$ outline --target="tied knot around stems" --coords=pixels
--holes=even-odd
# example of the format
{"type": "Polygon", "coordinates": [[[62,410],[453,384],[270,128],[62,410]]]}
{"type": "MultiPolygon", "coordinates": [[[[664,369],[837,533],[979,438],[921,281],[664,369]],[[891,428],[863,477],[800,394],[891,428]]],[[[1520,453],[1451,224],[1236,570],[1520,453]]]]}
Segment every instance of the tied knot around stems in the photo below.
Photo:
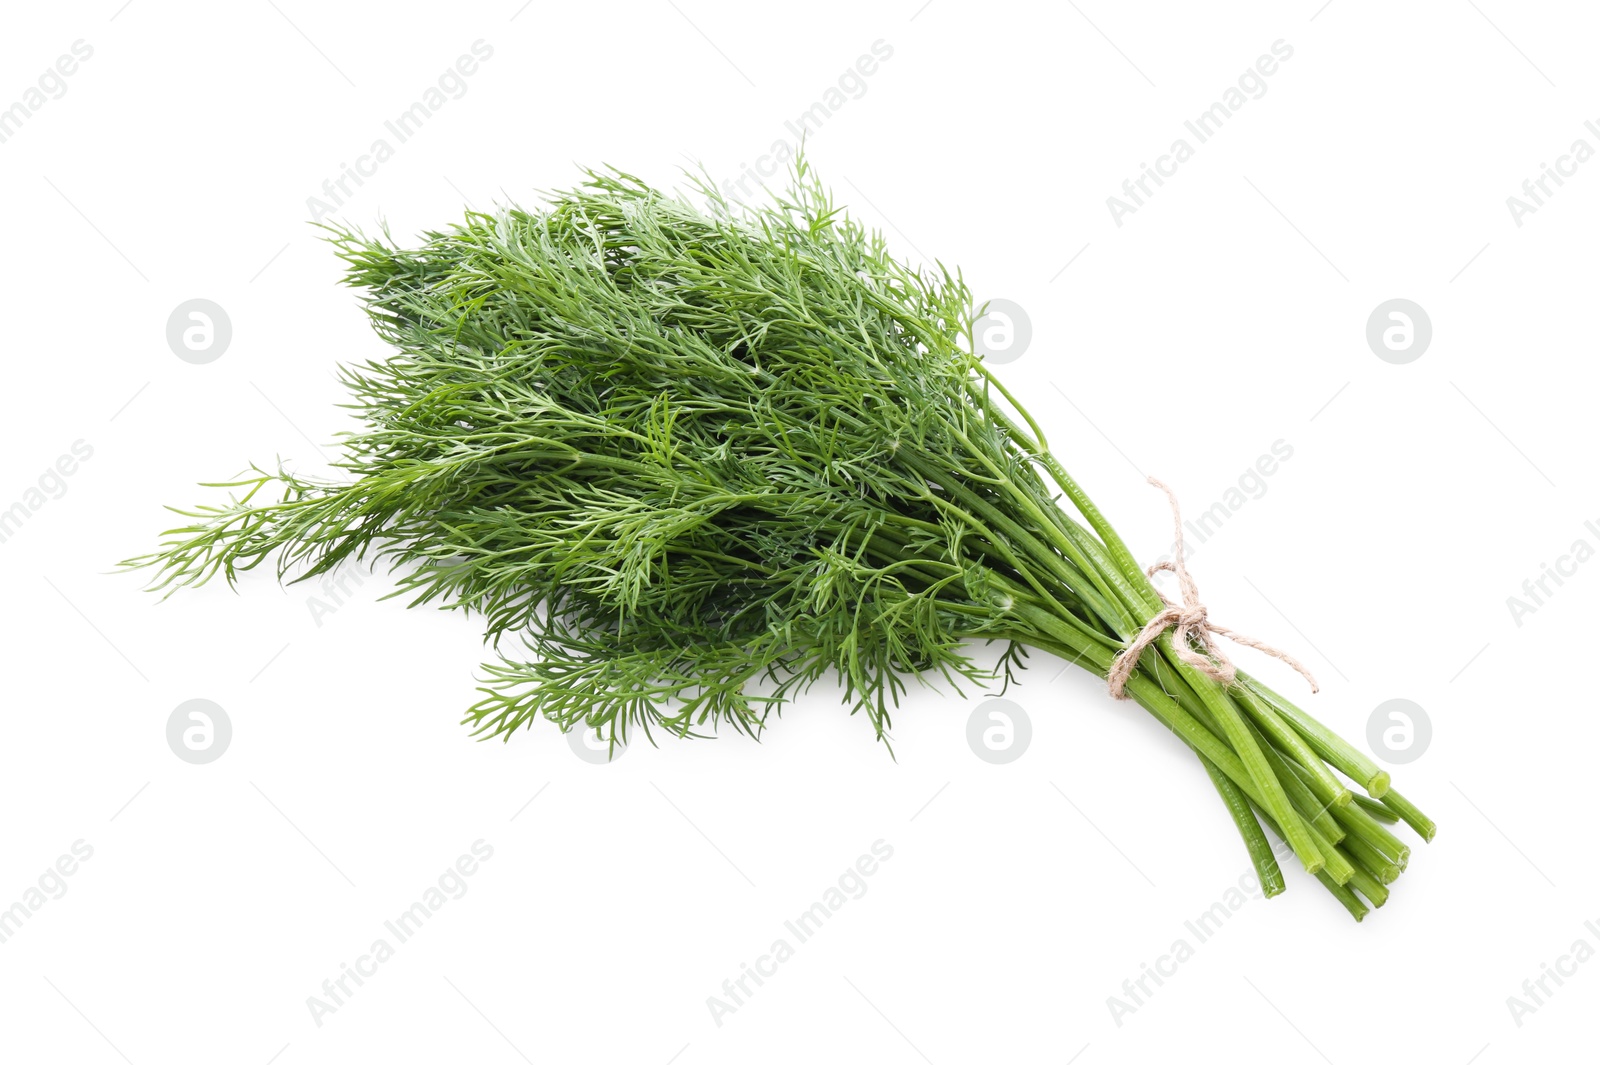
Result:
{"type": "Polygon", "coordinates": [[[1236,643],[1254,648],[1291,666],[1305,678],[1314,694],[1320,690],[1313,676],[1301,663],[1282,651],[1211,622],[1200,599],[1197,585],[1185,565],[1183,532],[1178,501],[1171,489],[1152,476],[1148,481],[1167,495],[1173,515],[1175,540],[1174,559],[1150,566],[1146,572],[1150,577],[1163,570],[1173,572],[1178,579],[1182,604],[1174,603],[1157,590],[1166,608],[1151,618],[1128,646],[1118,654],[1107,677],[1109,691],[1114,698],[1125,699],[1124,687],[1136,667],[1143,651],[1169,627],[1174,630],[1174,645],[1178,658],[1227,687],[1236,680],[1236,668],[1217,646],[1213,636],[1222,636],[1236,643]]]}

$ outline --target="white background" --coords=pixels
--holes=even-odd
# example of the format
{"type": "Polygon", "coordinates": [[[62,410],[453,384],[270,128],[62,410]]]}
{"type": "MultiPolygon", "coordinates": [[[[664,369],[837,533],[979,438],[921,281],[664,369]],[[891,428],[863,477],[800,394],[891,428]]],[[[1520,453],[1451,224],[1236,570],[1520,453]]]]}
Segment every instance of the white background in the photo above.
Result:
{"type": "MultiPolygon", "coordinates": [[[[1600,964],[1586,964],[1518,1027],[1505,1001],[1600,919],[1593,816],[1595,599],[1600,563],[1589,562],[1517,626],[1505,602],[1600,521],[1593,462],[1595,257],[1600,163],[1588,164],[1518,227],[1505,202],[1600,118],[1594,14],[1580,6],[1458,2],[1184,5],[891,3],[351,4],[105,2],[10,7],[0,39],[0,107],[16,100],[80,38],[94,53],[0,148],[8,350],[0,509],[19,501],[79,439],[94,453],[0,548],[0,595],[8,607],[0,906],[11,905],[80,838],[94,854],[0,949],[0,1057],[66,1062],[617,1061],[1141,1062],[1202,1047],[1296,1061],[1509,1062],[1589,1058],[1600,964]],[[789,710],[767,737],[634,746],[612,765],[585,764],[547,722],[503,745],[473,743],[458,723],[483,653],[472,619],[385,602],[376,577],[318,626],[305,584],[283,591],[265,574],[158,602],[113,563],[151,547],[168,514],[252,461],[321,470],[343,420],[335,364],[382,355],[306,204],[480,38],[494,55],[339,211],[405,238],[479,208],[575,182],[578,164],[612,163],[669,186],[690,162],[736,176],[881,39],[894,53],[808,143],[824,180],[908,257],[960,264],[977,297],[1014,299],[1032,316],[1032,346],[1003,370],[1138,554],[1155,559],[1171,542],[1157,474],[1198,514],[1280,439],[1294,454],[1193,558],[1214,617],[1302,656],[1325,686],[1307,705],[1357,744],[1384,699],[1414,699],[1432,718],[1433,744],[1395,780],[1442,825],[1383,908],[1359,926],[1296,868],[1284,897],[1245,905],[1203,945],[1185,927],[1249,870],[1236,834],[1195,760],[1141,711],[1045,655],[1009,695],[1032,717],[1032,746],[1005,767],[975,758],[964,738],[973,703],[947,691],[915,690],[895,718],[896,762],[821,688],[789,710]],[[894,857],[736,1013],[714,1024],[707,1002],[880,838],[894,857]],[[480,838],[494,857],[341,1008],[314,1024],[307,1002],[480,838]],[[1142,208],[1115,225],[1105,203],[1280,39],[1294,55],[1142,208]],[[1368,314],[1395,296],[1426,308],[1435,337],[1417,362],[1391,366],[1366,346],[1368,314]],[[208,366],[179,361],[164,338],[172,308],[198,296],[226,308],[234,339],[208,366]],[[224,706],[234,738],[217,762],[187,765],[166,746],[167,717],[191,697],[224,706]],[[1119,1026],[1106,1001],[1183,936],[1196,955],[1119,1026]]],[[[1297,678],[1243,650],[1238,659],[1298,696],[1297,678]]]]}

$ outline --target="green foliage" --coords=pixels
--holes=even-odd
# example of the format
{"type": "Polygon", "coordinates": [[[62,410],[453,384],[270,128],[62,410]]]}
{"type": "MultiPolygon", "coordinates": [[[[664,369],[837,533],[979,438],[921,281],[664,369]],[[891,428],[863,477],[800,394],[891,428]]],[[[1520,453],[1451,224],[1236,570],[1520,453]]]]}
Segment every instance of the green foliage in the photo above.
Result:
{"type": "Polygon", "coordinates": [[[351,231],[331,235],[393,356],[343,371],[364,429],[344,440],[351,485],[256,472],[238,503],[191,512],[199,523],[175,530],[161,552],[132,562],[158,566],[157,587],[190,584],[276,558],[279,576],[315,577],[352,558],[395,563],[404,595],[483,616],[489,640],[526,643],[487,667],[488,683],[469,719],[486,734],[508,734],[537,715],[623,739],[633,727],[690,733],[723,724],[754,734],[790,692],[834,671],[882,738],[907,672],[990,680],[962,649],[970,638],[1016,639],[1024,629],[995,604],[1024,583],[1009,541],[959,505],[965,495],[999,507],[1026,458],[972,394],[985,380],[967,342],[971,296],[957,275],[913,271],[837,209],[801,165],[792,192],[760,212],[735,212],[706,185],[704,211],[621,173],[598,173],[539,212],[476,213],[411,250],[351,231]]]}
{"type": "MultiPolygon", "coordinates": [[[[838,677],[851,713],[862,712],[882,741],[909,677],[981,684],[1010,679],[1031,646],[1100,673],[1164,604],[1114,531],[1046,447],[1041,431],[971,351],[971,296],[958,273],[910,268],[837,208],[800,159],[790,190],[759,209],[733,208],[705,180],[693,183],[700,203],[668,195],[623,172],[596,172],[537,211],[474,212],[412,248],[346,229],[328,233],[391,356],[342,370],[361,429],[345,435],[337,482],[260,469],[223,485],[229,499],[188,510],[157,551],[124,564],[154,569],[152,587],[168,591],[272,563],[281,581],[314,578],[349,562],[391,567],[400,597],[478,615],[495,653],[466,720],[481,737],[507,737],[539,716],[623,742],[636,731],[700,736],[724,727],[757,736],[784,702],[823,677],[838,677]],[[974,640],[1003,642],[998,667],[985,669],[969,655],[974,640]]],[[[1227,690],[1183,660],[1168,633],[1141,657],[1126,690],[1199,754],[1245,840],[1269,895],[1283,884],[1256,817],[1261,816],[1358,919],[1367,911],[1346,882],[1382,905],[1402,847],[1333,774],[1334,768],[1366,787],[1380,807],[1431,837],[1432,821],[1387,788],[1388,777],[1314,719],[1245,675],[1227,690]]]]}

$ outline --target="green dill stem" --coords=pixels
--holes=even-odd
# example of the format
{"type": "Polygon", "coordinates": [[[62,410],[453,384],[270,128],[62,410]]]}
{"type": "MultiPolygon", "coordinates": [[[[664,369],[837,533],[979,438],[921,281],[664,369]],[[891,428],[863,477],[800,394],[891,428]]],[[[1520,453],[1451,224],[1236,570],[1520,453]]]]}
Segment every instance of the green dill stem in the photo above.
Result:
{"type": "Polygon", "coordinates": [[[1354,795],[1333,774],[1321,758],[1316,755],[1299,734],[1282,719],[1265,700],[1245,686],[1238,686],[1229,690],[1229,695],[1242,705],[1271,741],[1299,767],[1305,770],[1308,775],[1307,784],[1323,803],[1339,806],[1349,805],[1354,795]]]}
{"type": "MultiPolygon", "coordinates": [[[[1215,722],[1204,724],[1184,708],[1162,685],[1141,671],[1134,672],[1125,688],[1129,695],[1196,752],[1209,770],[1217,770],[1247,797],[1263,823],[1282,839],[1288,838],[1280,822],[1263,805],[1260,791],[1241,761],[1214,732],[1215,722]]],[[[1077,664],[1085,663],[1102,671],[1110,668],[1113,651],[1083,639],[1044,610],[1027,604],[1018,604],[1015,613],[1047,635],[1032,635],[1030,642],[1077,664]]],[[[1344,895],[1335,889],[1353,877],[1356,868],[1315,827],[1302,822],[1299,812],[1291,811],[1288,817],[1328,855],[1325,868],[1316,875],[1349,908],[1344,895]]],[[[1251,845],[1251,834],[1245,834],[1247,846],[1251,845]]]]}
{"type": "Polygon", "coordinates": [[[1361,922],[1370,911],[1357,895],[1347,887],[1338,883],[1326,873],[1318,873],[1318,878],[1357,922],[1361,922]]]}
{"type": "Polygon", "coordinates": [[[1160,609],[1160,602],[1144,570],[1133,556],[1120,536],[1089,497],[1053,455],[1047,450],[1041,450],[1035,456],[1066,494],[1103,542],[1117,568],[1132,589],[1144,589],[1152,614],[1160,609]]]}
{"type": "MultiPolygon", "coordinates": [[[[1281,868],[1244,792],[1211,761],[1197,750],[1196,754],[1228,808],[1254,865],[1266,896],[1270,897],[1284,890],[1281,868]]],[[[1181,708],[1223,742],[1222,732],[1182,679],[1166,670],[1161,659],[1157,657],[1152,660],[1157,669],[1157,682],[1163,690],[1171,692],[1181,708]]]]}
{"type": "Polygon", "coordinates": [[[1342,845],[1359,866],[1383,884],[1393,883],[1403,871],[1401,866],[1391,861],[1364,840],[1355,836],[1348,836],[1342,845]]]}
{"type": "MultiPolygon", "coordinates": [[[[1217,683],[1180,658],[1171,632],[1166,632],[1156,642],[1159,652],[1188,684],[1221,728],[1224,739],[1239,758],[1263,798],[1263,804],[1276,820],[1286,828],[1287,840],[1306,870],[1313,873],[1323,868],[1326,861],[1300,819],[1293,814],[1291,802],[1243,719],[1217,683]]],[[[1115,561],[1118,549],[1131,563],[1131,556],[1119,539],[1114,545],[1107,535],[1116,536],[1088,498],[1061,469],[1057,480],[1101,536],[1115,561]]],[[[1133,619],[1141,626],[1162,607],[1147,577],[1135,566],[1136,578],[1148,593],[1145,608],[1133,619]],[[1149,598],[1154,598],[1155,606],[1149,605],[1149,598]]],[[[1040,458],[1054,463],[1046,451],[1040,458]]],[[[1132,600],[1131,588],[1123,593],[1132,600]]]]}
{"type": "Polygon", "coordinates": [[[1286,890],[1281,868],[1248,800],[1233,782],[1209,760],[1197,753],[1198,758],[1222,799],[1244,842],[1264,896],[1270,898],[1286,890]]]}
{"type": "MultiPolygon", "coordinates": [[[[1328,882],[1341,885],[1347,882],[1353,874],[1355,868],[1346,855],[1341,852],[1335,845],[1327,841],[1313,826],[1310,831],[1327,856],[1327,867],[1316,874],[1320,880],[1326,876],[1328,882]]],[[[1266,826],[1282,839],[1286,838],[1281,826],[1258,804],[1254,804],[1256,812],[1266,826]]]]}
{"type": "Polygon", "coordinates": [[[1304,822],[1294,813],[1289,799],[1243,719],[1217,683],[1180,658],[1172,633],[1168,630],[1155,643],[1160,652],[1177,672],[1185,678],[1222,728],[1225,736],[1264,798],[1263,805],[1286,830],[1288,842],[1306,870],[1314,873],[1325,867],[1326,857],[1318,848],[1304,822]]]}
{"type": "MultiPolygon", "coordinates": [[[[991,570],[991,579],[1015,597],[1034,595],[1042,596],[1041,604],[1088,635],[1110,646],[1115,646],[1114,638],[1088,626],[1068,607],[1075,604],[1088,613],[1093,610],[1067,588],[1046,589],[1041,585],[1029,584],[1030,591],[1016,580],[991,570]]],[[[867,537],[869,553],[880,559],[902,563],[914,562],[919,566],[950,565],[927,559],[917,551],[909,534],[883,525],[867,533],[859,534],[867,537]],[[882,551],[877,545],[880,539],[890,542],[897,550],[893,552],[882,551]]],[[[1009,569],[1021,563],[1008,548],[992,544],[980,534],[973,542],[985,560],[1001,563],[1009,569]]],[[[971,518],[972,525],[981,530],[982,524],[971,518]]],[[[908,520],[904,524],[914,527],[922,525],[908,520]]],[[[923,531],[939,531],[937,526],[930,526],[923,531]]],[[[989,614],[987,609],[978,611],[974,613],[989,614]]],[[[956,603],[949,606],[956,610],[956,603]]]]}
{"type": "Polygon", "coordinates": [[[1281,781],[1295,808],[1331,842],[1336,845],[1341,842],[1347,833],[1329,811],[1329,804],[1320,801],[1308,786],[1298,767],[1291,764],[1275,749],[1262,738],[1260,742],[1264,754],[1281,781]]]}
{"type": "Polygon", "coordinates": [[[1341,737],[1258,680],[1240,670],[1239,680],[1254,690],[1284,716],[1318,756],[1364,787],[1372,798],[1382,798],[1389,785],[1389,774],[1341,737]]]}
{"type": "Polygon", "coordinates": [[[1325,858],[1325,872],[1337,883],[1341,885],[1347,883],[1354,871],[1354,867],[1345,855],[1339,851],[1334,843],[1308,822],[1304,822],[1314,841],[1325,858]]]}
{"type": "MultiPolygon", "coordinates": [[[[1316,874],[1319,882],[1344,904],[1344,898],[1340,893],[1342,882],[1330,874],[1326,869],[1316,874]]],[[[1334,855],[1339,867],[1349,869],[1348,879],[1354,876],[1355,868],[1338,849],[1330,846],[1330,852],[1334,855]]],[[[1266,826],[1281,839],[1285,837],[1280,827],[1263,811],[1257,807],[1256,811],[1266,826]]],[[[1365,908],[1355,917],[1358,921],[1364,916],[1365,908]]]]}
{"type": "Polygon", "coordinates": [[[1389,896],[1389,891],[1370,874],[1358,866],[1355,870],[1349,882],[1348,886],[1366,897],[1372,904],[1373,908],[1382,908],[1389,896]]]}
{"type": "MultiPolygon", "coordinates": [[[[1325,850],[1338,842],[1345,832],[1328,816],[1326,804],[1319,802],[1304,785],[1304,780],[1295,775],[1304,772],[1297,765],[1280,757],[1264,740],[1259,743],[1264,756],[1278,758],[1271,764],[1282,781],[1298,820],[1303,820],[1314,843],[1325,850]]],[[[1181,676],[1171,673],[1169,665],[1158,656],[1150,659],[1151,668],[1161,689],[1172,693],[1184,710],[1226,744],[1226,737],[1215,717],[1206,705],[1197,698],[1193,688],[1181,676]]],[[[1348,876],[1348,871],[1341,857],[1327,858],[1330,869],[1341,884],[1348,876]]],[[[1268,812],[1262,811],[1262,816],[1277,824],[1268,812]]],[[[1276,828],[1279,835],[1287,840],[1287,834],[1276,828]]],[[[1252,793],[1251,798],[1259,804],[1259,796],[1252,793]]]]}
{"type": "MultiPolygon", "coordinates": [[[[1119,583],[1116,571],[1104,571],[1090,562],[1073,539],[1065,535],[1047,515],[1046,511],[1059,509],[1048,499],[1042,501],[1004,476],[994,463],[968,440],[963,433],[956,436],[975,453],[995,477],[1005,484],[1015,502],[1040,525],[1050,542],[1080,570],[1095,583],[1107,606],[1115,609],[1125,598],[1124,590],[1116,587],[1119,583]]],[[[1107,622],[1120,621],[1122,626],[1131,626],[1137,613],[1131,614],[1117,609],[1118,618],[1106,618],[1107,622]]]]}
{"type": "Polygon", "coordinates": [[[1059,507],[1052,505],[1049,509],[1055,524],[1100,572],[1107,574],[1131,617],[1144,617],[1159,611],[1164,605],[1157,600],[1153,607],[1148,597],[1149,588],[1142,591],[1129,585],[1122,577],[1102,545],[1090,531],[1074,520],[1059,507]]]}
{"type": "MultiPolygon", "coordinates": [[[[1187,681],[1220,724],[1227,739],[1264,798],[1264,806],[1286,830],[1287,840],[1306,870],[1314,873],[1324,868],[1325,860],[1301,820],[1294,815],[1287,795],[1231,701],[1222,693],[1221,686],[1179,657],[1171,632],[1166,632],[1156,641],[1161,653],[1187,681]]],[[[1148,578],[1117,533],[1086,494],[1049,452],[1041,448],[1035,455],[1097,533],[1130,589],[1139,589],[1147,610],[1135,620],[1142,625],[1162,607],[1148,578]]]]}
{"type": "MultiPolygon", "coordinates": [[[[1024,433],[1009,416],[984,396],[979,400],[988,414],[1005,427],[1021,448],[1047,470],[1099,536],[1113,565],[1100,568],[1138,617],[1148,618],[1163,609],[1163,604],[1144,571],[1133,558],[1126,546],[1098,509],[1043,444],[1042,433],[1037,441],[1024,433]]],[[[987,368],[979,364],[978,369],[1007,399],[1037,433],[1036,423],[987,368]]]]}
{"type": "Polygon", "coordinates": [[[1398,793],[1389,789],[1380,799],[1382,803],[1421,836],[1424,841],[1430,842],[1434,839],[1437,829],[1435,823],[1413,804],[1398,793]]]}
{"type": "MultiPolygon", "coordinates": [[[[1388,775],[1336,734],[1265,686],[1240,674],[1262,699],[1245,698],[1245,704],[1257,721],[1312,775],[1312,786],[1325,793],[1325,798],[1340,810],[1350,802],[1351,794],[1332,777],[1323,762],[1331,762],[1365,787],[1373,797],[1381,797],[1387,789],[1388,775]],[[1305,742],[1299,744],[1291,737],[1297,731],[1305,742]],[[1293,729],[1286,727],[1278,714],[1288,718],[1293,729]]],[[[1267,808],[1274,818],[1288,825],[1288,841],[1309,871],[1318,872],[1323,860],[1293,815],[1284,816],[1291,803],[1263,753],[1243,727],[1243,722],[1226,698],[1220,698],[1216,686],[1200,683],[1192,685],[1223,728],[1230,743],[1268,799],[1267,808]]],[[[1112,561],[1132,587],[1149,586],[1148,579],[1120,537],[1088,496],[1053,456],[1041,447],[1034,454],[1097,532],[1112,561]]],[[[1167,660],[1193,683],[1197,671],[1177,658],[1170,633],[1158,641],[1167,660]]]]}
{"type": "MultiPolygon", "coordinates": [[[[1272,765],[1275,783],[1280,781],[1295,815],[1289,823],[1297,825],[1303,820],[1310,827],[1307,834],[1318,847],[1335,842],[1344,834],[1326,813],[1324,804],[1318,802],[1309,790],[1301,787],[1294,791],[1288,789],[1302,784],[1288,771],[1297,767],[1280,759],[1272,765]],[[1322,819],[1322,827],[1317,827],[1318,818],[1322,819]]],[[[1161,656],[1150,656],[1148,666],[1160,689],[1170,693],[1184,711],[1210,731],[1219,741],[1232,747],[1226,733],[1207,703],[1198,696],[1195,683],[1175,672],[1161,656]]],[[[1277,753],[1264,741],[1259,741],[1259,748],[1265,758],[1277,753]]],[[[1252,724],[1244,721],[1250,733],[1260,739],[1252,724]]],[[[1259,803],[1260,792],[1248,792],[1252,800],[1259,803]]],[[[1200,684],[1210,683],[1202,674],[1198,679],[1200,684]]],[[[1346,872],[1341,868],[1337,870],[1341,882],[1346,872]]],[[[1288,834],[1279,830],[1279,835],[1288,840],[1288,834]]],[[[1263,812],[1263,817],[1272,817],[1269,813],[1263,812]]]]}
{"type": "Polygon", "coordinates": [[[1346,828],[1351,835],[1360,837],[1390,860],[1403,868],[1410,855],[1410,848],[1394,835],[1383,825],[1360,808],[1353,807],[1335,808],[1334,815],[1346,828]]]}
{"type": "MultiPolygon", "coordinates": [[[[1259,802],[1260,790],[1240,760],[1226,744],[1186,711],[1175,699],[1142,672],[1136,671],[1129,680],[1127,691],[1138,702],[1153,713],[1180,738],[1213,762],[1253,800],[1259,802]]],[[[1034,641],[1072,661],[1080,663],[1087,661],[1098,672],[1109,670],[1115,651],[1085,640],[1078,633],[1047,612],[1026,603],[1019,603],[1013,608],[1017,615],[1047,635],[1047,639],[1034,641]]]]}
{"type": "MultiPolygon", "coordinates": [[[[1304,847],[1316,859],[1317,869],[1323,868],[1327,861],[1316,840],[1321,835],[1296,812],[1266,765],[1258,747],[1254,749],[1265,776],[1271,781],[1279,800],[1277,808],[1263,800],[1267,793],[1238,755],[1186,710],[1170,694],[1142,671],[1134,671],[1125,688],[1129,695],[1166,724],[1172,731],[1227,775],[1246,795],[1286,830],[1283,834],[1293,848],[1297,836],[1304,847]]],[[[1101,646],[1083,641],[1075,632],[1045,612],[1027,605],[1019,605],[1016,612],[1071,652],[1067,657],[1077,661],[1087,660],[1102,673],[1110,668],[1113,653],[1101,646]]],[[[1348,878],[1349,866],[1341,861],[1337,872],[1343,880],[1348,878]]],[[[1243,721],[1237,722],[1247,741],[1253,745],[1243,721]]],[[[1200,696],[1207,712],[1217,712],[1200,696]]],[[[1323,846],[1332,847],[1323,837],[1323,846]]]]}
{"type": "Polygon", "coordinates": [[[1396,824],[1399,820],[1398,816],[1380,802],[1357,794],[1354,798],[1354,804],[1359,806],[1375,819],[1386,824],[1396,824]]]}
{"type": "MultiPolygon", "coordinates": [[[[1169,632],[1158,641],[1162,656],[1178,671],[1205,706],[1256,785],[1271,816],[1287,828],[1287,840],[1308,872],[1319,872],[1327,861],[1295,812],[1285,786],[1306,786],[1291,773],[1278,774],[1230,698],[1215,684],[1177,656],[1173,638],[1169,632]]],[[[1042,464],[1099,536],[1105,552],[1095,552],[1113,564],[1107,576],[1121,576],[1121,581],[1111,581],[1138,619],[1146,620],[1161,608],[1159,596],[1123,541],[1090,498],[1044,446],[1036,422],[986,369],[980,370],[1034,429],[1039,441],[1029,438],[985,396],[982,401],[992,415],[1005,425],[1019,444],[1042,464]]],[[[1348,804],[1351,796],[1304,741],[1265,703],[1248,697],[1243,701],[1257,722],[1310,774],[1313,788],[1334,806],[1348,804]]],[[[1312,818],[1322,820],[1335,843],[1343,834],[1324,810],[1314,810],[1312,818]]],[[[1066,535],[1063,541],[1078,548],[1083,540],[1066,535]]],[[[1341,869],[1339,880],[1349,879],[1347,870],[1341,869]]]]}
{"type": "MultiPolygon", "coordinates": [[[[1068,565],[1062,557],[1016,522],[969,490],[957,480],[938,470],[923,467],[918,471],[932,483],[940,486],[954,499],[961,501],[977,517],[968,516],[974,527],[994,539],[994,532],[986,527],[991,524],[1013,541],[1021,543],[1027,554],[1057,579],[1063,581],[1073,593],[1086,602],[1094,612],[1108,622],[1120,622],[1120,627],[1134,623],[1098,587],[1088,588],[1079,585],[1080,573],[1068,565]]],[[[1093,582],[1096,574],[1091,566],[1087,572],[1080,575],[1093,582]]],[[[930,493],[930,500],[945,505],[930,493]]],[[[1018,564],[1021,572],[1029,571],[1018,564]]]]}
{"type": "MultiPolygon", "coordinates": [[[[959,519],[980,536],[992,544],[1001,559],[1021,576],[1036,595],[1045,602],[1058,605],[1055,595],[1044,584],[1032,568],[1028,566],[1012,551],[1006,538],[995,534],[983,521],[964,511],[953,503],[929,492],[926,499],[943,513],[959,519]]],[[[1069,624],[1081,625],[1077,618],[1063,606],[1054,613],[1069,624]]],[[[1068,583],[1064,589],[1075,597],[1090,589],[1075,589],[1068,583]]],[[[1073,579],[1069,572],[1067,580],[1073,579]]]]}

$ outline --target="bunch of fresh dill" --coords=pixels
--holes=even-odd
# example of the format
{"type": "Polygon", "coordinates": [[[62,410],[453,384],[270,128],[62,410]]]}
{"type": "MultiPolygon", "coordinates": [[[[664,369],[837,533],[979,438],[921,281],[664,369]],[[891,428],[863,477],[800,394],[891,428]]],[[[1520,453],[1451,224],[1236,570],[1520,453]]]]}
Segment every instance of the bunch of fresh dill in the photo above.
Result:
{"type": "MultiPolygon", "coordinates": [[[[330,235],[392,356],[342,371],[364,428],[345,437],[342,483],[253,468],[226,502],[190,510],[157,551],[126,564],[157,569],[153,587],[172,590],[274,561],[280,578],[312,579],[354,559],[394,565],[401,595],[481,615],[490,643],[512,635],[526,650],[500,652],[467,719],[480,734],[508,736],[537,716],[622,741],[635,729],[693,735],[725,725],[755,736],[787,697],[832,673],[882,740],[907,675],[928,672],[981,682],[1010,676],[1032,647],[1104,674],[1164,603],[1116,533],[1048,450],[1040,429],[971,350],[971,296],[958,274],[911,269],[837,208],[800,160],[790,190],[759,209],[734,208],[700,180],[701,207],[619,172],[596,173],[537,212],[475,213],[410,250],[348,230],[330,235]],[[966,652],[972,640],[1006,642],[999,667],[983,669],[966,652]]],[[[1291,703],[1243,673],[1226,687],[1195,666],[1169,630],[1143,653],[1125,690],[1197,752],[1244,838],[1268,895],[1284,886],[1260,823],[1268,824],[1357,919],[1384,901],[1410,850],[1385,827],[1402,818],[1427,839],[1434,825],[1388,786],[1388,774],[1291,703]],[[1335,770],[1369,792],[1356,798],[1335,770]]]]}

